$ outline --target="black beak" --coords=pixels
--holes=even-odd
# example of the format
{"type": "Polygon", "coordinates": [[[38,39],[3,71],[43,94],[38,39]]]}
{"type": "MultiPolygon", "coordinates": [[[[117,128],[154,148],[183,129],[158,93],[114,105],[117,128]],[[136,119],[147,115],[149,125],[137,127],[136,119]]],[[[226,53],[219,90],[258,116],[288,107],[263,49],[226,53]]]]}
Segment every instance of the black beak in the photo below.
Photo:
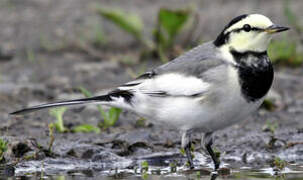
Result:
{"type": "Polygon", "coordinates": [[[265,29],[265,32],[272,33],[276,33],[289,30],[290,28],[274,24],[275,25],[272,25],[265,29]]]}

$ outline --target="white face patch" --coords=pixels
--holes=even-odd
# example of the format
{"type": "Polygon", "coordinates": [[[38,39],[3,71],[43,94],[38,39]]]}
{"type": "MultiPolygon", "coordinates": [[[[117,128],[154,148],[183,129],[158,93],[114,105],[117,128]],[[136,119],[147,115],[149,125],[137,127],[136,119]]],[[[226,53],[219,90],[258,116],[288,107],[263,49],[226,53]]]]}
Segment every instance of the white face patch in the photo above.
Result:
{"type": "Polygon", "coordinates": [[[241,20],[225,30],[224,34],[230,33],[229,36],[228,42],[221,48],[227,50],[233,49],[239,52],[253,51],[256,52],[262,52],[266,51],[270,42],[271,38],[271,34],[268,33],[262,30],[267,28],[273,25],[273,24],[270,19],[262,15],[258,14],[252,14],[241,20]],[[245,31],[242,29],[245,24],[247,24],[253,29],[255,28],[260,30],[250,30],[249,32],[245,31]]]}
{"type": "Polygon", "coordinates": [[[265,32],[256,32],[253,31],[249,32],[245,32],[233,33],[230,35],[230,39],[228,44],[231,49],[234,49],[239,52],[251,51],[258,52],[263,52],[267,50],[269,44],[271,39],[271,35],[265,32]]]}

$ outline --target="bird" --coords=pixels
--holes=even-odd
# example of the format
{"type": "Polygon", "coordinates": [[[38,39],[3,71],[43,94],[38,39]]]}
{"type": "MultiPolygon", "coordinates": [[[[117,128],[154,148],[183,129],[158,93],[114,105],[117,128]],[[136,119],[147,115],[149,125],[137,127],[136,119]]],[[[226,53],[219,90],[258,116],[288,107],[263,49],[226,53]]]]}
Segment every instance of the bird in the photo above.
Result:
{"type": "Polygon", "coordinates": [[[178,130],[182,133],[181,142],[181,146],[185,151],[190,168],[194,168],[193,158],[190,149],[192,142],[191,137],[193,133],[202,133],[202,138],[201,143],[210,155],[213,162],[215,172],[220,166],[220,160],[214,152],[212,147],[213,143],[213,134],[217,131],[239,122],[258,109],[272,85],[274,73],[272,64],[267,53],[268,46],[274,34],[288,30],[290,28],[275,24],[266,16],[259,14],[243,14],[232,19],[223,29],[215,39],[197,46],[165,64],[159,66],[122,85],[112,89],[106,94],[88,98],[70,100],[39,105],[27,108],[10,113],[12,115],[19,115],[51,107],[91,104],[98,104],[121,108],[127,110],[132,111],[143,117],[159,123],[165,124],[172,128],[178,130]]]}

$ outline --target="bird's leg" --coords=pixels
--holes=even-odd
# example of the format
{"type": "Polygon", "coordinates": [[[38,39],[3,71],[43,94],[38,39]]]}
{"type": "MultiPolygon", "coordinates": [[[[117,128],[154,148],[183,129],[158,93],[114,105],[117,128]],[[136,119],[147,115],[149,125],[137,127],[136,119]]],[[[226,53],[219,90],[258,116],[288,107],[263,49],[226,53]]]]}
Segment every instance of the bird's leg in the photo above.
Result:
{"type": "Polygon", "coordinates": [[[203,142],[205,147],[207,151],[210,155],[214,163],[214,169],[215,171],[219,168],[220,164],[220,160],[214,152],[212,148],[213,140],[212,136],[212,132],[208,133],[205,133],[203,140],[205,142],[203,142]]]}
{"type": "Polygon", "coordinates": [[[191,146],[191,141],[185,148],[185,150],[188,161],[190,169],[194,169],[193,158],[192,159],[191,146]]]}
{"type": "Polygon", "coordinates": [[[190,168],[191,169],[193,169],[194,168],[192,155],[191,152],[191,139],[190,132],[187,131],[183,133],[182,136],[181,146],[185,151],[188,161],[190,168]]]}

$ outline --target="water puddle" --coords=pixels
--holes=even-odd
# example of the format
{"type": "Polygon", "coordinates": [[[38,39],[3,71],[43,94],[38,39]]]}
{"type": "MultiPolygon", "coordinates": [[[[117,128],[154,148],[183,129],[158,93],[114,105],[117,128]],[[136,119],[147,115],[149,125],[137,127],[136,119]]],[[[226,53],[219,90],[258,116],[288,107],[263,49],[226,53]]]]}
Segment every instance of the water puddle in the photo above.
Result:
{"type": "Polygon", "coordinates": [[[1,169],[0,179],[10,176],[14,179],[53,179],[60,180],[71,179],[75,180],[80,179],[149,179],[166,180],[175,179],[179,180],[192,179],[208,179],[212,180],[219,179],[243,179],[247,180],[266,179],[292,179],[294,180],[303,179],[303,166],[292,164],[288,164],[282,171],[278,171],[266,165],[264,168],[255,169],[248,167],[243,167],[235,169],[231,168],[229,164],[223,163],[221,169],[216,173],[212,173],[212,166],[204,156],[198,153],[194,155],[200,160],[195,162],[195,169],[191,170],[184,166],[186,159],[178,153],[158,153],[138,158],[133,158],[133,160],[125,159],[121,159],[109,162],[102,162],[102,158],[98,161],[73,159],[58,159],[46,158],[42,161],[32,161],[20,162],[14,167],[7,167],[1,169]]]}

